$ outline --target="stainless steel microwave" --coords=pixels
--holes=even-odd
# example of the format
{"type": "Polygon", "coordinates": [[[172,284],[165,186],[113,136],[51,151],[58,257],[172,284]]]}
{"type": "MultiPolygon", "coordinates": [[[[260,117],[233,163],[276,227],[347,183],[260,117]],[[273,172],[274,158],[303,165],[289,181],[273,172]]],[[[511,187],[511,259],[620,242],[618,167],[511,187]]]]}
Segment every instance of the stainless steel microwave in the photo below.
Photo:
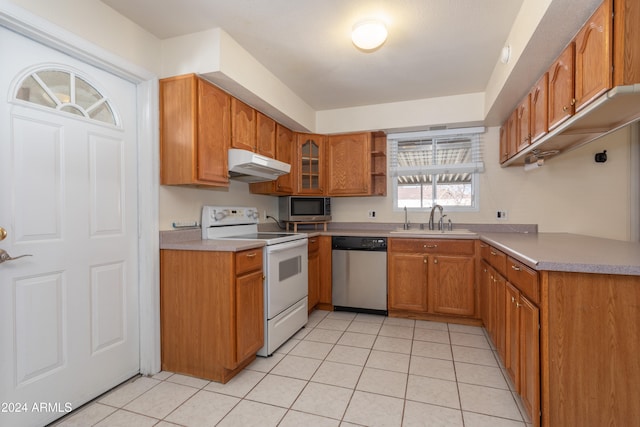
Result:
{"type": "Polygon", "coordinates": [[[279,198],[279,217],[281,221],[295,222],[316,221],[327,221],[331,220],[331,199],[327,197],[299,196],[285,196],[279,198]]]}

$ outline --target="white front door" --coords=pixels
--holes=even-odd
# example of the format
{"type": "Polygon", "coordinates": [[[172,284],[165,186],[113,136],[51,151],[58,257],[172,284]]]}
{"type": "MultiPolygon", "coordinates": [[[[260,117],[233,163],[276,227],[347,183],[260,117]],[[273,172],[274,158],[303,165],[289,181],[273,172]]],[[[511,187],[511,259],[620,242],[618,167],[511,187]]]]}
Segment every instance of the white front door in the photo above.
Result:
{"type": "Polygon", "coordinates": [[[35,426],[46,424],[139,372],[139,323],[138,300],[136,91],[135,85],[0,27],[0,172],[0,227],[6,229],[7,237],[0,242],[0,249],[14,258],[27,253],[32,256],[0,262],[0,425],[35,426]],[[41,87],[38,74],[44,79],[43,102],[25,102],[29,94],[13,91],[24,76],[32,75],[31,90],[41,87]],[[115,123],[108,123],[110,113],[115,123]]]}

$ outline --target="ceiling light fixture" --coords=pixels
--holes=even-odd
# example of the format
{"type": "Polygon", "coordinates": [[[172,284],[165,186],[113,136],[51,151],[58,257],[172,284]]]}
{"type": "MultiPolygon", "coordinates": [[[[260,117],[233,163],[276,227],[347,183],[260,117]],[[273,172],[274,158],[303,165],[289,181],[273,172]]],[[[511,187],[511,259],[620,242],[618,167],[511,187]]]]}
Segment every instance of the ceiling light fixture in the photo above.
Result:
{"type": "Polygon", "coordinates": [[[501,52],[500,59],[501,62],[505,64],[509,62],[511,55],[511,46],[508,44],[503,47],[503,48],[501,52]]]}
{"type": "Polygon", "coordinates": [[[373,19],[369,19],[358,22],[352,27],[352,41],[356,47],[364,51],[372,51],[378,48],[386,41],[388,34],[385,24],[381,21],[373,19]]]}

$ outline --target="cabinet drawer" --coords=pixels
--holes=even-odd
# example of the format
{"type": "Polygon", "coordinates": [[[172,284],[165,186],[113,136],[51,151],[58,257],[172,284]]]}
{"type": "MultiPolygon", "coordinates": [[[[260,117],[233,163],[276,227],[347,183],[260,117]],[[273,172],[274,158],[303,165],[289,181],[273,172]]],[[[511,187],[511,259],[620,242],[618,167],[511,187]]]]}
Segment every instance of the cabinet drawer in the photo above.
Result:
{"type": "Polygon", "coordinates": [[[424,239],[390,239],[389,250],[399,252],[429,253],[448,254],[457,254],[474,255],[474,240],[424,239]]]}
{"type": "Polygon", "coordinates": [[[507,277],[509,281],[536,304],[539,304],[539,281],[537,272],[526,266],[520,262],[508,256],[508,264],[507,277]]]}
{"type": "Polygon", "coordinates": [[[308,253],[318,252],[319,248],[320,241],[319,237],[310,237],[308,240],[308,253]]]}
{"type": "Polygon", "coordinates": [[[505,277],[507,274],[507,256],[502,252],[488,245],[481,245],[481,257],[484,259],[501,274],[505,277]]]}
{"type": "Polygon", "coordinates": [[[262,248],[253,249],[242,251],[235,254],[236,267],[235,268],[236,275],[239,275],[248,272],[262,269],[262,248]]]}

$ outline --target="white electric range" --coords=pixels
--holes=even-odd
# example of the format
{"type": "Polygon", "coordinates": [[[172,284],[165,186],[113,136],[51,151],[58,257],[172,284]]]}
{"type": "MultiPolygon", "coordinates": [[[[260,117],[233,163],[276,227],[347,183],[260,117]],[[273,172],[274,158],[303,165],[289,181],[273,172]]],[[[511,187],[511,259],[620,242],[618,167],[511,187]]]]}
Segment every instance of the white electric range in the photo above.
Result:
{"type": "Polygon", "coordinates": [[[306,325],[308,318],[308,241],[306,233],[258,232],[258,212],[257,208],[247,207],[202,206],[202,239],[234,239],[264,242],[265,247],[263,251],[264,289],[264,299],[265,327],[264,346],[257,353],[261,356],[269,356],[301,328],[306,325]]]}

